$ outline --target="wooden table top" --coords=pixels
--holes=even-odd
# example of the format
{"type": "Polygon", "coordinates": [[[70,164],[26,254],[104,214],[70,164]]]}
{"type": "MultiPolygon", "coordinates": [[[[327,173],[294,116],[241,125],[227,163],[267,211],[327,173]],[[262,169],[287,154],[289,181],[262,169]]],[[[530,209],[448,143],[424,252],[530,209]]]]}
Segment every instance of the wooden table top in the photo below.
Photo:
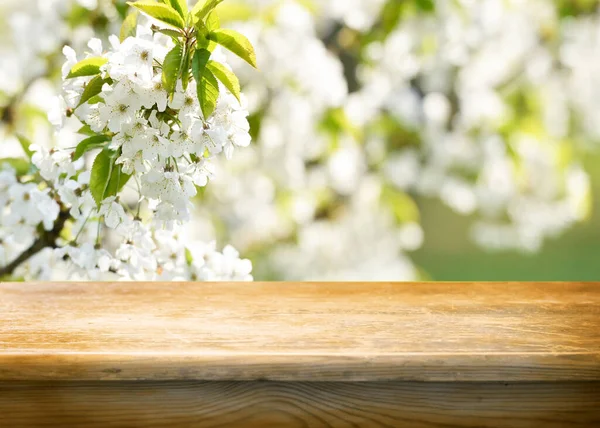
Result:
{"type": "Polygon", "coordinates": [[[16,380],[300,380],[367,381],[396,380],[429,381],[513,381],[600,380],[600,283],[160,283],[0,283],[0,380],[16,380]]]}

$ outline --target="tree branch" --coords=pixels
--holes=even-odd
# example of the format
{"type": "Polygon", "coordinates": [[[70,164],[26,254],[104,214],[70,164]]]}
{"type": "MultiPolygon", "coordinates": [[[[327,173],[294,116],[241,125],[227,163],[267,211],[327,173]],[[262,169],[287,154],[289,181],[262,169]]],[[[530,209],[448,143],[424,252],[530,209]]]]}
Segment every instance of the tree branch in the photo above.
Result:
{"type": "Polygon", "coordinates": [[[12,275],[15,270],[23,263],[45,248],[56,248],[56,242],[70,214],[65,210],[61,210],[52,230],[44,233],[28,248],[15,259],[7,265],[1,268],[0,269],[0,279],[12,275]]]}

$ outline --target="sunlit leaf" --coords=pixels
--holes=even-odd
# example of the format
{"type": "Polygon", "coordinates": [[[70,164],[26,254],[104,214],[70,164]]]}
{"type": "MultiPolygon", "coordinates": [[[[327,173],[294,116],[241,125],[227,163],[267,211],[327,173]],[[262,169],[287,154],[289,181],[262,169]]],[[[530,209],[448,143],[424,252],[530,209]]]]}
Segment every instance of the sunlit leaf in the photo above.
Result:
{"type": "Polygon", "coordinates": [[[209,39],[215,42],[229,50],[256,68],[257,68],[255,51],[249,40],[243,35],[233,30],[223,29],[219,29],[209,33],[209,39]]]}
{"type": "Polygon", "coordinates": [[[240,85],[239,81],[237,77],[232,71],[228,69],[222,64],[218,62],[214,61],[210,61],[208,65],[208,69],[212,72],[217,79],[222,82],[225,87],[235,96],[238,101],[240,101],[240,85]]]}
{"type": "Polygon", "coordinates": [[[120,30],[120,41],[123,42],[126,38],[131,37],[135,37],[136,33],[137,23],[139,13],[137,10],[133,10],[132,12],[128,14],[123,23],[120,30]]]}
{"type": "Polygon", "coordinates": [[[10,165],[15,171],[17,176],[25,175],[29,173],[31,167],[31,163],[27,160],[23,158],[0,158],[0,167],[5,164],[10,165]]]}
{"type": "Polygon", "coordinates": [[[165,3],[170,5],[173,9],[177,11],[180,16],[185,20],[187,18],[188,10],[187,5],[187,1],[185,0],[165,0],[165,3]]]}
{"type": "Polygon", "coordinates": [[[153,27],[153,31],[161,33],[167,35],[176,40],[180,38],[183,34],[177,30],[162,28],[153,27]]]}
{"type": "Polygon", "coordinates": [[[201,21],[215,8],[224,0],[207,0],[203,3],[202,0],[199,0],[194,7],[191,12],[191,13],[197,20],[201,21]]]}
{"type": "Polygon", "coordinates": [[[216,11],[213,10],[207,17],[206,22],[206,26],[209,32],[217,30],[220,28],[220,21],[216,11]]]}
{"type": "Polygon", "coordinates": [[[84,89],[79,102],[77,106],[83,105],[85,103],[90,100],[94,97],[101,93],[102,88],[105,83],[110,84],[112,83],[112,79],[108,78],[104,79],[100,76],[96,76],[88,82],[84,89]]]}
{"type": "Polygon", "coordinates": [[[29,148],[31,144],[32,144],[30,140],[24,136],[19,134],[16,134],[17,138],[24,152],[30,160],[33,154],[33,153],[29,148]]]}
{"type": "Polygon", "coordinates": [[[124,173],[120,164],[115,163],[120,153],[115,151],[104,149],[97,156],[93,164],[90,177],[90,191],[95,201],[99,206],[105,198],[117,195],[130,178],[130,175],[124,173]]]}
{"type": "Polygon", "coordinates": [[[172,50],[168,52],[164,59],[162,73],[162,80],[166,91],[170,93],[174,92],[181,68],[183,56],[183,48],[181,44],[177,44],[172,50]]]}
{"type": "Polygon", "coordinates": [[[127,2],[130,6],[134,7],[149,16],[162,22],[177,28],[184,29],[185,27],[185,23],[183,18],[174,8],[169,5],[165,4],[147,1],[139,1],[137,2],[127,2]]]}
{"type": "Polygon", "coordinates": [[[105,146],[110,139],[110,137],[105,135],[95,135],[81,141],[77,146],[74,152],[72,160],[75,161],[82,157],[86,152],[95,149],[100,148],[105,146]]]}
{"type": "Polygon", "coordinates": [[[419,222],[420,216],[419,208],[413,198],[404,192],[400,190],[388,186],[383,189],[381,195],[381,202],[390,209],[395,218],[396,222],[400,224],[408,222],[419,222]]]}
{"type": "Polygon", "coordinates": [[[74,65],[67,76],[67,78],[72,78],[90,76],[96,75],[100,73],[100,67],[108,62],[108,58],[98,57],[91,57],[83,60],[74,65]]]}
{"type": "Polygon", "coordinates": [[[192,63],[192,70],[197,87],[197,94],[203,115],[206,119],[214,112],[219,94],[218,82],[214,75],[207,67],[211,53],[205,49],[198,49],[194,55],[192,63]]]}

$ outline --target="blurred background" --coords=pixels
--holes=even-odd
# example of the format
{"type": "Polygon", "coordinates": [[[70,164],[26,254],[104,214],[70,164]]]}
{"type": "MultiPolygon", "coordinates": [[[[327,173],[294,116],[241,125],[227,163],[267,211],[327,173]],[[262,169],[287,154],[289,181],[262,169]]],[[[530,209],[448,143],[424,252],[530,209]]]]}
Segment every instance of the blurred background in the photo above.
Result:
{"type": "MultiPolygon", "coordinates": [[[[253,262],[256,280],[600,280],[600,197],[600,11],[596,0],[227,0],[217,8],[222,24],[243,32],[255,44],[260,71],[255,71],[229,57],[248,100],[253,141],[250,148],[236,151],[232,160],[215,165],[216,177],[199,194],[189,236],[232,244],[253,262]]],[[[92,36],[106,41],[110,33],[117,33],[129,7],[119,0],[1,0],[0,5],[0,157],[23,156],[16,135],[47,146],[72,147],[80,137],[65,131],[55,135],[45,115],[60,87],[61,48],[67,43],[81,53],[92,36]]]]}

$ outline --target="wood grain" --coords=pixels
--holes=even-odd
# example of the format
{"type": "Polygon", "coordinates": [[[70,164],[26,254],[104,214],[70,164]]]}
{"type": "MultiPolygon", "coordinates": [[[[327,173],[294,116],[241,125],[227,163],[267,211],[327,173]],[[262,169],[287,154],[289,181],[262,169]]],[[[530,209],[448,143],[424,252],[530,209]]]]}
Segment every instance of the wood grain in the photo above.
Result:
{"type": "Polygon", "coordinates": [[[132,283],[106,283],[18,284],[0,283],[0,380],[182,380],[393,381],[548,381],[600,380],[600,284],[593,283],[256,283],[252,284],[132,283]]]}
{"type": "Polygon", "coordinates": [[[200,428],[325,427],[348,428],[366,427],[449,428],[453,427],[542,428],[600,427],[600,390],[595,382],[539,383],[503,383],[343,382],[107,382],[0,383],[0,426],[9,428],[42,427],[69,427],[94,428],[121,427],[191,427],[200,428]]]}

